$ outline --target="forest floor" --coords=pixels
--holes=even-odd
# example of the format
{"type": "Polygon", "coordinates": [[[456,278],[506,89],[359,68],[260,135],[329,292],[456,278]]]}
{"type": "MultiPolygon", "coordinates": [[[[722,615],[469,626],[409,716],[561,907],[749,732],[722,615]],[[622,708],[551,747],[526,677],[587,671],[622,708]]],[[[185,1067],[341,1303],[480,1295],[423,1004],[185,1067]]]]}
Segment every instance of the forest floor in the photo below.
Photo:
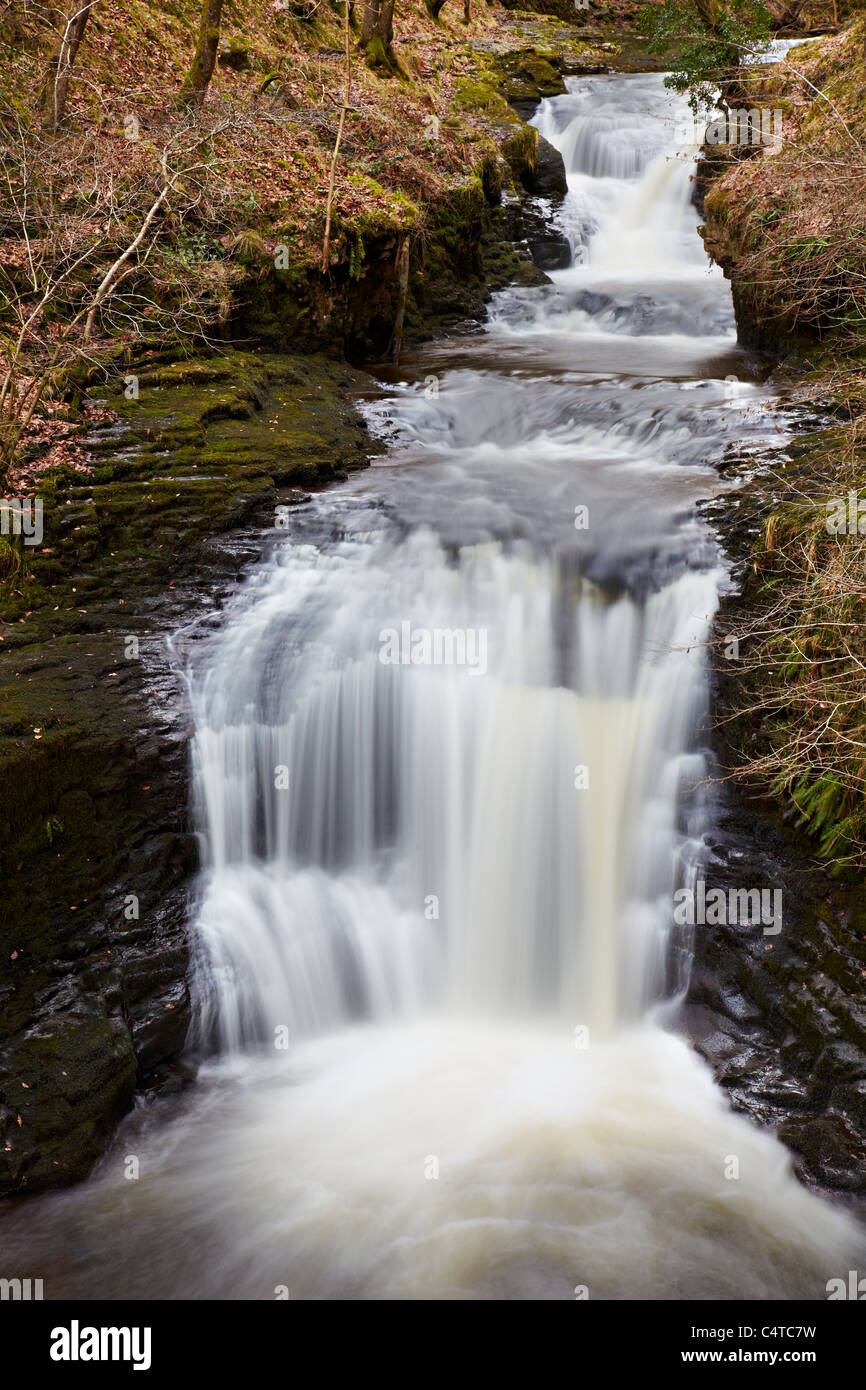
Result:
{"type": "Polygon", "coordinates": [[[616,60],[617,5],[610,6],[600,27],[475,2],[467,24],[462,6],[448,2],[435,22],[419,0],[399,5],[391,67],[371,69],[357,47],[357,26],[350,35],[348,104],[334,177],[328,266],[321,263],[332,165],[347,79],[342,9],[323,0],[231,0],[225,5],[219,57],[205,105],[194,117],[178,105],[178,92],[195,44],[199,5],[187,0],[153,6],[145,0],[97,0],[73,73],[66,121],[58,136],[42,137],[31,117],[51,33],[11,9],[0,23],[0,116],[3,129],[3,176],[10,194],[0,224],[0,257],[5,307],[0,309],[0,331],[11,345],[31,312],[19,385],[23,398],[49,349],[57,348],[58,367],[8,469],[7,490],[25,492],[44,468],[60,464],[86,470],[81,433],[104,419],[99,405],[83,402],[83,416],[69,410],[69,381],[116,377],[119,365],[173,343],[179,353],[224,343],[250,287],[277,264],[284,296],[309,294],[311,280],[360,280],[370,245],[388,236],[412,238],[413,257],[431,233],[431,209],[460,202],[508,153],[508,135],[526,144],[526,129],[505,99],[560,90],[562,70],[595,71],[616,60]],[[66,329],[115,257],[129,244],[168,177],[172,189],[127,272],[101,308],[90,343],[66,329]]]}

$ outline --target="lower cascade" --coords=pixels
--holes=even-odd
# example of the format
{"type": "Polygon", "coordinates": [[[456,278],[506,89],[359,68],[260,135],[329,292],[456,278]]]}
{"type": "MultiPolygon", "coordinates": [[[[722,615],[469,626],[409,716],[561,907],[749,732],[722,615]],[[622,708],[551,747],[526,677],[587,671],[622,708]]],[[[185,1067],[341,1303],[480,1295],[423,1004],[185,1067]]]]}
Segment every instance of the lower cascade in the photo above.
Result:
{"type": "Polygon", "coordinates": [[[722,485],[713,467],[728,443],[758,444],[771,430],[749,360],[737,347],[728,287],[703,254],[675,109],[659,75],[572,79],[568,94],[543,101],[534,123],[563,154],[570,190],[558,218],[573,260],[544,286],[501,291],[481,335],[430,346],[406,363],[406,376],[365,407],[384,450],[376,466],[292,512],[291,524],[234,598],[218,631],[190,646],[195,808],[204,861],[196,906],[193,984],[200,1080],[167,1123],[142,1106],[117,1140],[158,1182],[124,1183],[109,1164],[84,1189],[51,1197],[28,1215],[28,1240],[62,1252],[71,1292],[125,1297],[313,1298],[498,1298],[819,1299],[864,1256],[854,1220],[798,1184],[782,1144],[736,1113],[671,1021],[688,984],[691,933],[712,928],[676,917],[677,893],[690,892],[710,819],[706,642],[726,574],[724,555],[694,505],[722,485]]]}

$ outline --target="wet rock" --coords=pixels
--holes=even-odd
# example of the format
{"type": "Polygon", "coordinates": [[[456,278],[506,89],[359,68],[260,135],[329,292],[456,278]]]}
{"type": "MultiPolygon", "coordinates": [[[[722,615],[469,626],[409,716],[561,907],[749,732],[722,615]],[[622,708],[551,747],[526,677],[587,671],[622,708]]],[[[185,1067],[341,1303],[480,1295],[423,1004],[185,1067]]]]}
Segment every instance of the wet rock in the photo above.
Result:
{"type": "Polygon", "coordinates": [[[0,868],[5,886],[0,935],[0,1194],[75,1181],[86,1174],[139,1085],[174,1062],[184,1047],[190,1020],[187,930],[190,888],[198,866],[198,846],[189,824],[189,714],[183,682],[165,638],[195,616],[206,631],[208,614],[275,533],[276,498],[301,503],[298,478],[320,486],[348,468],[363,466],[372,447],[348,393],[370,386],[369,378],[325,359],[230,353],[216,359],[141,365],[138,402],[112,397],[127,418],[94,454],[92,479],[62,469],[44,477],[46,548],[28,557],[34,578],[25,601],[12,588],[0,594],[5,640],[0,650],[0,868]],[[66,501],[84,491],[92,499],[86,527],[62,529],[66,501]]]}
{"type": "Polygon", "coordinates": [[[782,886],[784,919],[779,935],[765,937],[759,928],[742,931],[728,925],[696,927],[693,972],[681,1024],[729,1094],[733,1104],[760,1123],[776,1127],[779,1137],[794,1151],[798,1173],[810,1184],[857,1194],[866,1193],[864,1087],[866,1083],[866,1039],[859,1023],[862,940],[845,908],[845,890],[823,878],[761,809],[741,801],[735,789],[727,786],[714,792],[712,847],[706,842],[704,872],[708,884],[725,887],[782,886]]]}
{"type": "Polygon", "coordinates": [[[843,1089],[840,1083],[860,1083],[866,1076],[866,1054],[859,1048],[845,1041],[835,1040],[826,1045],[818,1056],[811,1073],[807,1094],[811,1102],[817,1107],[823,1108],[830,1104],[834,1090],[843,1089]]]}
{"type": "Polygon", "coordinates": [[[507,227],[507,256],[504,260],[506,273],[499,277],[499,283],[546,283],[546,272],[568,267],[572,261],[570,243],[550,220],[550,203],[527,196],[506,206],[502,212],[503,227],[507,227]],[[541,273],[534,280],[526,275],[519,263],[521,259],[527,260],[541,273]]]}
{"type": "Polygon", "coordinates": [[[24,1033],[0,1050],[0,1195],[20,1190],[30,1192],[84,1178],[102,1152],[114,1125],[131,1104],[135,1084],[136,1066],[130,1033],[121,1019],[93,1015],[57,1014],[24,1033]]]}
{"type": "Polygon", "coordinates": [[[525,188],[534,195],[560,202],[568,190],[567,177],[562,155],[543,136],[539,135],[535,166],[523,173],[522,180],[525,188]]]}
{"type": "Polygon", "coordinates": [[[850,1083],[834,1087],[830,1094],[828,1112],[834,1114],[840,1115],[847,1120],[851,1120],[859,1129],[861,1133],[866,1133],[866,1079],[861,1078],[850,1083]]]}
{"type": "Polygon", "coordinates": [[[779,1128],[779,1137],[794,1150],[802,1173],[807,1178],[832,1188],[854,1193],[866,1193],[866,1144],[860,1131],[841,1115],[833,1114],[805,1120],[795,1118],[784,1121],[779,1128]]]}

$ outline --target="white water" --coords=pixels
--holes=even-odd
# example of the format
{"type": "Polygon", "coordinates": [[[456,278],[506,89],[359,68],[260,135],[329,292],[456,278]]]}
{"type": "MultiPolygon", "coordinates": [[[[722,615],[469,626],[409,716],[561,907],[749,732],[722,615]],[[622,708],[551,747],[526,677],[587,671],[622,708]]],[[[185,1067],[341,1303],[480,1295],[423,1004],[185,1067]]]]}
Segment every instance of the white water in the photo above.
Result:
{"type": "Polygon", "coordinates": [[[90,1185],[28,1212],[29,1248],[60,1265],[65,1290],[98,1296],[271,1298],[285,1284],[294,1298],[570,1298],[584,1285],[592,1298],[823,1298],[827,1280],[854,1267],[858,1237],[849,1219],[796,1184],[785,1149],[730,1110],[705,1066],[657,1020],[687,984],[687,942],[670,938],[671,904],[704,831],[705,640],[724,566],[693,505],[717,486],[711,464],[729,440],[758,440],[767,427],[756,388],[735,348],[728,288],[705,264],[689,199],[689,163],[672,157],[671,117],[660,78],[588,78],[540,108],[538,126],[565,154],[571,191],[562,215],[577,261],[548,287],[499,295],[484,337],[431,348],[370,416],[390,444],[381,466],[316,500],[248,585],[192,667],[198,812],[206,858],[197,931],[197,1042],[220,1050],[170,1124],[142,1109],[90,1185]],[[486,668],[381,664],[380,632],[411,627],[484,630],[486,668]],[[120,1160],[140,1155],[142,1179],[125,1183],[120,1160]],[[575,530],[575,507],[589,507],[589,528],[575,530]]]}
{"type": "Polygon", "coordinates": [[[344,542],[338,552],[292,553],[267,576],[259,602],[227,634],[199,694],[198,772],[213,863],[201,920],[203,1028],[230,1049],[268,1038],[284,1023],[298,1040],[357,1017],[412,1016],[425,1007],[514,1018],[553,1013],[603,1029],[637,1019],[663,989],[666,930],[677,866],[674,824],[681,784],[700,780],[700,761],[688,746],[705,695],[700,640],[715,602],[714,572],[686,573],[639,606],[626,596],[606,602],[595,588],[562,576],[549,559],[491,544],[466,548],[450,563],[438,540],[427,530],[395,541],[344,542]],[[417,629],[480,627],[489,634],[487,669],[385,666],[378,659],[380,631],[408,620],[417,629]],[[282,635],[290,613],[310,623],[301,662],[282,635]],[[289,789],[274,790],[274,768],[289,768],[289,789]],[[576,767],[586,767],[589,787],[575,789],[576,767]],[[429,896],[438,898],[438,917],[424,917],[429,896]]]}

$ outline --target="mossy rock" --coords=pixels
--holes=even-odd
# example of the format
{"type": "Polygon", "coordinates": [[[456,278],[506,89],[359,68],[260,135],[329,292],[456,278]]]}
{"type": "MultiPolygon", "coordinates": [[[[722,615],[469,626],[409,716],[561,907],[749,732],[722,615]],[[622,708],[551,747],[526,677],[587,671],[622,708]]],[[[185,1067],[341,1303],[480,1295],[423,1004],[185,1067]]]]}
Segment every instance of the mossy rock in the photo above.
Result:
{"type": "Polygon", "coordinates": [[[31,1192],[84,1179],[101,1154],[114,1125],[131,1105],[136,1081],[136,1064],[130,1032],[120,1019],[83,1014],[61,1014],[50,1018],[0,1052],[0,1193],[31,1192]]]}
{"type": "Polygon", "coordinates": [[[564,91],[563,74],[550,58],[542,56],[534,49],[503,59],[504,74],[501,89],[510,102],[536,102],[542,98],[558,95],[564,91]]]}

